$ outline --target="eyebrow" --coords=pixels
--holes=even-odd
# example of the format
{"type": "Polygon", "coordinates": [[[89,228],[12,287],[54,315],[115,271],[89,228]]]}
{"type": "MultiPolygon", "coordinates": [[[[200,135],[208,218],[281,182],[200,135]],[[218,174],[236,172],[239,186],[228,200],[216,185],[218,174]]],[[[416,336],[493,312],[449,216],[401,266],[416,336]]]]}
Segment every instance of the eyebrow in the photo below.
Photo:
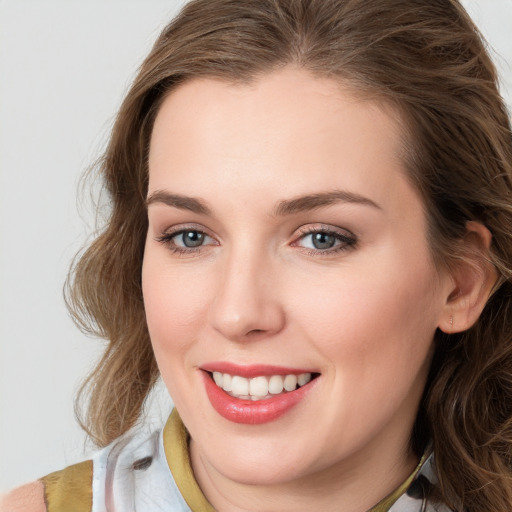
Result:
{"type": "Polygon", "coordinates": [[[370,199],[355,193],[339,190],[313,194],[299,197],[294,199],[280,201],[274,209],[274,216],[284,216],[306,211],[309,211],[328,206],[340,202],[345,202],[359,204],[372,207],[381,210],[380,206],[370,199]]]}
{"type": "Polygon", "coordinates": [[[166,205],[180,209],[188,210],[195,213],[203,215],[211,215],[211,211],[205,203],[199,199],[191,197],[176,194],[172,194],[164,191],[155,191],[154,193],[150,194],[146,201],[146,207],[155,203],[162,203],[166,205]]]}
{"type": "MultiPolygon", "coordinates": [[[[331,205],[340,202],[345,202],[359,204],[372,207],[381,210],[380,206],[369,198],[347,191],[337,190],[312,194],[278,202],[273,212],[273,216],[284,216],[317,209],[331,205]]],[[[203,215],[211,215],[212,211],[202,200],[195,198],[158,190],[150,194],[146,201],[146,207],[155,203],[162,203],[168,206],[189,211],[203,215]]]]}

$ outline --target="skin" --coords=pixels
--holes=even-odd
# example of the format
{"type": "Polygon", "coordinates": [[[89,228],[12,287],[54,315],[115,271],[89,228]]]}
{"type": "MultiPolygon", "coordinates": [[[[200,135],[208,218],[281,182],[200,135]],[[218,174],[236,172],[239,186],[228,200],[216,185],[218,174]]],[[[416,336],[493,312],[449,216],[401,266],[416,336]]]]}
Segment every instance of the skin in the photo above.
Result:
{"type": "Polygon", "coordinates": [[[434,332],[439,327],[450,328],[455,305],[449,301],[459,292],[453,277],[433,267],[426,236],[426,221],[421,200],[406,178],[406,171],[399,157],[402,140],[398,115],[391,108],[359,98],[339,82],[316,78],[302,70],[289,68],[263,76],[250,85],[234,85],[212,79],[194,80],[180,86],[167,96],[155,121],[149,156],[149,226],[143,264],[143,290],[149,330],[162,377],[191,436],[190,452],[194,472],[204,494],[218,511],[258,510],[341,510],[352,512],[367,510],[399,485],[419,462],[410,449],[410,436],[432,355],[434,332]],[[239,364],[269,364],[311,369],[320,373],[314,387],[299,404],[277,420],[261,425],[233,424],[219,415],[208,401],[199,368],[211,361],[227,361],[239,364]],[[374,203],[339,200],[315,209],[275,215],[279,202],[335,190],[345,191],[374,203]],[[351,237],[356,243],[336,242],[337,252],[316,249],[304,229],[327,230],[351,237]],[[159,201],[155,194],[161,191],[199,199],[210,212],[195,212],[159,201]],[[204,244],[191,252],[178,252],[184,238],[171,234],[185,228],[206,232],[204,244]]]}
{"type": "Polygon", "coordinates": [[[0,512],[46,512],[47,509],[45,504],[44,495],[44,487],[41,481],[37,481],[26,484],[11,491],[6,496],[0,496],[0,512]]]}

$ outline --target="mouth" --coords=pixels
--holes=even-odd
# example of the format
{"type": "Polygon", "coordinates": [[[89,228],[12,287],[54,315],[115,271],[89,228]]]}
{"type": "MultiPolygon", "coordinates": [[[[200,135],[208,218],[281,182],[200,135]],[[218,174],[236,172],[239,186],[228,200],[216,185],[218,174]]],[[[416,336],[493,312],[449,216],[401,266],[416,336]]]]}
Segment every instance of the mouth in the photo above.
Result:
{"type": "Polygon", "coordinates": [[[239,375],[235,375],[215,371],[210,373],[211,377],[216,385],[232,397],[244,400],[250,400],[254,401],[267,400],[280,394],[292,392],[308,384],[317,374],[306,372],[297,375],[293,374],[264,376],[264,375],[248,378],[239,375]]]}
{"type": "Polygon", "coordinates": [[[320,374],[315,372],[266,366],[241,367],[224,363],[213,365],[208,368],[201,368],[207,395],[212,406],[220,415],[231,422],[252,425],[265,423],[275,420],[289,411],[303,400],[314,387],[320,374]]]}

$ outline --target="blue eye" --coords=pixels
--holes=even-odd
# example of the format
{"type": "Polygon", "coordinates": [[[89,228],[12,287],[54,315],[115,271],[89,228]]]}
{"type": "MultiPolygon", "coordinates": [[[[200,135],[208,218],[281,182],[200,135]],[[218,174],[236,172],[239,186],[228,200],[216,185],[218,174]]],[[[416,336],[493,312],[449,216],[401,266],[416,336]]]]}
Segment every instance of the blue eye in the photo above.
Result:
{"type": "Polygon", "coordinates": [[[312,252],[329,253],[335,252],[348,249],[356,244],[356,240],[353,235],[345,234],[329,230],[321,229],[314,230],[309,230],[303,233],[296,243],[299,246],[311,250],[312,252]]]}
{"type": "Polygon", "coordinates": [[[311,238],[311,242],[314,248],[322,250],[329,249],[333,248],[336,245],[337,239],[333,234],[321,232],[316,232],[318,233],[313,233],[309,235],[311,238]]]}
{"type": "Polygon", "coordinates": [[[183,231],[174,235],[173,240],[176,245],[189,248],[193,248],[201,246],[205,241],[208,237],[203,233],[199,231],[195,230],[186,230],[188,231],[183,231]]]}
{"type": "Polygon", "coordinates": [[[167,246],[173,252],[181,253],[194,252],[200,250],[203,246],[215,244],[214,239],[202,231],[197,229],[190,229],[185,228],[180,230],[169,233],[166,233],[156,239],[159,242],[167,246]]]}

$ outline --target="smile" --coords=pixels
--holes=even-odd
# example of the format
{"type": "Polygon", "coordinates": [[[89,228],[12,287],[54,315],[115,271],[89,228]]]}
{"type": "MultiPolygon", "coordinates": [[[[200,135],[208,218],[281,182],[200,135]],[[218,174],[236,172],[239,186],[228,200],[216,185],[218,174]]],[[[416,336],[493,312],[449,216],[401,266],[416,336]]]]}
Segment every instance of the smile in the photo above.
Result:
{"type": "Polygon", "coordinates": [[[295,391],[298,387],[302,387],[312,380],[312,373],[302,373],[298,375],[293,374],[283,375],[259,376],[252,378],[247,378],[237,375],[232,375],[228,373],[214,372],[212,374],[215,384],[226,392],[231,396],[236,398],[255,401],[266,400],[283,393],[295,391]]]}
{"type": "Polygon", "coordinates": [[[316,385],[320,374],[308,371],[269,366],[240,366],[227,363],[215,363],[206,367],[200,368],[207,396],[213,408],[219,415],[233,423],[253,425],[268,423],[277,419],[290,411],[303,400],[316,385]]]}

